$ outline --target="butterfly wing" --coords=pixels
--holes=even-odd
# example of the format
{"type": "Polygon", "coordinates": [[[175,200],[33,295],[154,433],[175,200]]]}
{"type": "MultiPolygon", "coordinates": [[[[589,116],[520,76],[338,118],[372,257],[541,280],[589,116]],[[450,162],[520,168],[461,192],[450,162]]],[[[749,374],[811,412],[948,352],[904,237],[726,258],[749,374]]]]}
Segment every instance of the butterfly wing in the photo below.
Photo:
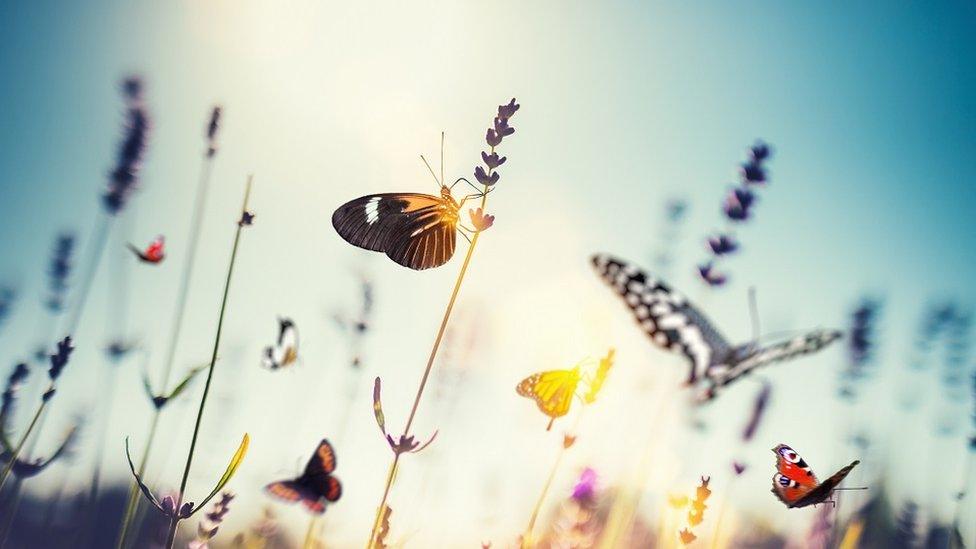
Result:
{"type": "Polygon", "coordinates": [[[421,270],[442,265],[453,256],[456,240],[457,209],[452,200],[420,193],[387,193],[361,197],[346,203],[335,211],[332,218],[333,226],[342,238],[354,245],[368,250],[384,252],[397,263],[415,270],[421,270]]]}
{"type": "Polygon", "coordinates": [[[598,273],[624,300],[634,315],[638,323],[654,343],[663,349],[680,352],[688,359],[690,367],[688,381],[689,385],[709,375],[711,369],[725,360],[732,350],[731,346],[708,321],[703,314],[678,293],[673,291],[663,282],[648,275],[635,266],[624,261],[603,254],[593,256],[592,263],[598,273]]]}
{"type": "Polygon", "coordinates": [[[336,463],[336,457],[334,449],[327,439],[322,439],[317,447],[315,452],[307,463],[303,477],[313,477],[330,474],[335,471],[336,463]]]}
{"type": "Polygon", "coordinates": [[[290,502],[307,501],[317,501],[321,497],[308,487],[296,479],[294,480],[286,480],[273,482],[265,486],[265,491],[272,496],[284,501],[290,502]]]}
{"type": "Polygon", "coordinates": [[[823,501],[834,487],[848,473],[850,468],[824,492],[821,487],[834,480],[834,476],[823,484],[819,483],[817,477],[802,457],[788,445],[780,444],[772,450],[777,456],[776,471],[772,480],[772,493],[788,507],[801,507],[823,501]]]}
{"type": "Polygon", "coordinates": [[[573,398],[580,379],[579,372],[576,368],[572,370],[555,370],[538,373],[526,378],[519,383],[516,389],[519,395],[535,400],[539,408],[543,413],[552,418],[562,417],[568,413],[573,398]]]}
{"type": "Polygon", "coordinates": [[[839,483],[852,471],[855,466],[859,464],[859,459],[841,469],[822,483],[818,485],[807,493],[793,504],[792,507],[803,507],[820,503],[824,501],[828,498],[839,483]]]}
{"type": "Polygon", "coordinates": [[[415,270],[422,270],[443,265],[453,256],[456,245],[456,235],[457,215],[451,216],[445,212],[450,208],[445,206],[438,211],[410,217],[407,222],[401,224],[391,231],[390,246],[386,251],[387,256],[399,264],[415,270]]]}
{"type": "Polygon", "coordinates": [[[298,352],[298,332],[294,322],[289,319],[279,319],[279,325],[278,349],[281,355],[279,363],[282,367],[291,365],[297,360],[298,352]]]}
{"type": "Polygon", "coordinates": [[[740,361],[734,362],[728,367],[715,368],[709,377],[710,385],[699,397],[700,401],[714,398],[718,390],[734,382],[758,367],[817,352],[823,349],[841,337],[841,332],[828,330],[819,330],[761,348],[740,361]]]}

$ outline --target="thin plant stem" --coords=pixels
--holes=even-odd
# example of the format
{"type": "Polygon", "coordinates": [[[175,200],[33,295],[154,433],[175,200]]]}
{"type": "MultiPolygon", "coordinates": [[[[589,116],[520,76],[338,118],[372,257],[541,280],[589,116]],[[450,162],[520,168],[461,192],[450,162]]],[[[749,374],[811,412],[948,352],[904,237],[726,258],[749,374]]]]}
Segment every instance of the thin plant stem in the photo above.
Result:
{"type": "Polygon", "coordinates": [[[564,445],[560,450],[554,463],[532,512],[530,516],[529,522],[523,535],[521,546],[524,549],[530,549],[535,546],[535,541],[533,536],[533,532],[537,519],[550,488],[565,454],[567,449],[564,445]]]}
{"type": "Polygon", "coordinates": [[[165,366],[160,383],[160,387],[165,390],[169,382],[175,359],[175,355],[181,333],[185,310],[200,237],[202,220],[207,201],[209,186],[210,175],[212,171],[212,157],[205,156],[198,183],[190,229],[190,238],[187,249],[187,259],[184,265],[177,297],[177,304],[172,321],[171,335],[165,361],[165,366]]]}
{"type": "MultiPolygon", "coordinates": [[[[0,527],[0,547],[6,547],[10,529],[16,519],[23,494],[23,479],[15,476],[9,491],[8,502],[5,506],[4,510],[5,518],[2,527],[0,527]]],[[[38,437],[34,436],[30,441],[30,447],[26,449],[26,454],[29,458],[33,453],[38,441],[38,437]]],[[[41,431],[48,415],[47,413],[42,413],[36,428],[38,433],[41,431]]]]}
{"type": "Polygon", "coordinates": [[[315,529],[316,521],[314,517],[310,521],[306,533],[302,547],[305,549],[310,549],[314,546],[315,536],[315,529]]]}
{"type": "MultiPolygon", "coordinates": [[[[101,422],[100,429],[98,436],[98,445],[95,453],[94,462],[94,466],[90,483],[88,498],[88,510],[91,520],[87,521],[89,525],[94,525],[96,521],[94,520],[98,515],[99,506],[98,504],[99,488],[102,470],[102,464],[104,460],[104,449],[106,445],[106,438],[108,430],[108,420],[111,416],[111,412],[118,383],[116,372],[114,370],[109,377],[107,394],[105,400],[106,404],[105,417],[101,422]]],[[[86,533],[86,538],[92,534],[90,527],[86,533]]],[[[117,366],[109,366],[114,368],[117,366]]]]}
{"type": "Polygon", "coordinates": [[[36,411],[26,430],[17,444],[9,459],[5,465],[3,470],[0,474],[0,488],[1,490],[12,469],[31,432],[42,414],[47,404],[47,400],[43,400],[41,404],[36,411]]]}
{"type": "MultiPolygon", "coordinates": [[[[78,301],[69,315],[66,333],[73,334],[76,330],[82,316],[90,291],[94,277],[101,260],[113,218],[113,216],[102,213],[94,228],[90,248],[91,252],[88,267],[83,277],[78,301]]],[[[25,443],[30,436],[49,400],[43,399],[34,416],[11,455],[0,476],[0,489],[4,485],[13,465],[19,457],[25,443]]],[[[54,389],[53,381],[48,388],[54,389]]]]}
{"type": "MultiPolygon", "coordinates": [[[[139,497],[140,491],[137,483],[133,483],[130,487],[129,495],[125,512],[117,540],[116,548],[120,549],[127,546],[127,535],[130,528],[142,501],[139,497]]],[[[139,472],[140,477],[142,478],[146,469],[149,452],[152,442],[157,432],[161,413],[158,409],[154,409],[150,425],[147,441],[143,451],[143,456],[140,461],[139,472]]]]}
{"type": "MultiPolygon", "coordinates": [[[[530,516],[529,522],[523,535],[521,546],[524,549],[531,549],[535,544],[533,533],[536,521],[566,452],[569,447],[564,443],[561,447],[556,459],[530,516]]],[[[576,418],[571,432],[576,433],[582,420],[583,412],[586,408],[585,403],[582,409],[576,418]]]]}
{"type": "MultiPolygon", "coordinates": [[[[658,446],[659,438],[653,435],[647,442],[636,470],[633,474],[634,494],[623,494],[615,499],[610,510],[605,528],[599,544],[600,549],[611,549],[617,546],[621,535],[630,530],[638,506],[640,502],[640,495],[647,483],[653,461],[652,459],[658,446]]],[[[655,424],[670,402],[670,398],[665,398],[675,393],[669,390],[667,381],[659,382],[659,388],[656,394],[657,405],[651,417],[650,424],[655,424]]]]}
{"type": "MultiPolygon", "coordinates": [[[[432,348],[403,433],[404,437],[408,435],[414,420],[435,359],[441,343],[460,289],[481,233],[480,231],[475,233],[469,246],[460,271],[455,283],[432,348]]],[[[368,549],[373,549],[387,502],[399,463],[400,454],[396,454],[388,470],[387,479],[380,505],[377,509],[376,516],[367,546],[368,549]]],[[[487,186],[485,186],[485,192],[481,198],[481,207],[483,211],[487,198],[487,186]]]]}
{"type": "Polygon", "coordinates": [[[107,243],[109,231],[115,216],[100,211],[99,217],[93,230],[92,239],[89,244],[90,254],[87,267],[79,287],[79,294],[77,302],[68,315],[67,329],[62,332],[70,335],[75,333],[83,315],[93,282],[99,266],[107,243]]]}
{"type": "Polygon", "coordinates": [[[731,501],[733,501],[731,497],[731,489],[738,476],[734,474],[729,480],[723,492],[722,500],[719,505],[719,510],[718,515],[710,544],[710,549],[718,549],[721,532],[721,530],[727,510],[731,501]]]}
{"type": "MultiPolygon", "coordinates": [[[[218,354],[227,302],[242,230],[244,226],[244,222],[239,222],[236,230],[221,303],[213,350],[207,376],[196,419],[190,445],[173,515],[171,519],[165,548],[172,549],[174,544],[180,519],[179,515],[183,502],[204,412],[213,377],[218,354]]],[[[243,203],[241,211],[243,216],[247,211],[253,176],[249,176],[246,185],[243,203]]]]}
{"type": "MultiPolygon", "coordinates": [[[[199,243],[203,214],[206,206],[214,156],[205,154],[199,177],[189,232],[190,236],[187,251],[187,259],[183,267],[180,284],[177,295],[176,304],[163,374],[160,380],[160,391],[165,392],[169,383],[182,326],[193,271],[199,243]]],[[[124,547],[126,534],[139,504],[139,493],[138,486],[134,481],[131,485],[116,547],[120,548],[124,547]]],[[[154,442],[161,410],[154,407],[149,436],[139,462],[138,473],[143,478],[154,442]]]]}

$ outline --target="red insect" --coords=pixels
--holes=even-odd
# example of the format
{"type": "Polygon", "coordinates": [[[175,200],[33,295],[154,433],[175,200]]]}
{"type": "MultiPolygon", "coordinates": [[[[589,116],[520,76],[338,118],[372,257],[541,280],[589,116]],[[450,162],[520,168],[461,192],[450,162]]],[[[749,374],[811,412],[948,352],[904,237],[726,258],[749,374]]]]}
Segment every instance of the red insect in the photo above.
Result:
{"type": "Polygon", "coordinates": [[[798,508],[825,502],[834,502],[830,497],[837,486],[851,471],[859,463],[858,459],[841,469],[821,484],[804,459],[791,448],[783,443],[772,450],[777,456],[777,472],[773,477],[773,484],[772,493],[789,508],[798,508]]]}
{"type": "Polygon", "coordinates": [[[127,246],[142,262],[154,264],[160,263],[165,258],[164,247],[164,237],[161,235],[156,237],[146,248],[145,251],[141,251],[132,244],[128,244],[127,246]]]}

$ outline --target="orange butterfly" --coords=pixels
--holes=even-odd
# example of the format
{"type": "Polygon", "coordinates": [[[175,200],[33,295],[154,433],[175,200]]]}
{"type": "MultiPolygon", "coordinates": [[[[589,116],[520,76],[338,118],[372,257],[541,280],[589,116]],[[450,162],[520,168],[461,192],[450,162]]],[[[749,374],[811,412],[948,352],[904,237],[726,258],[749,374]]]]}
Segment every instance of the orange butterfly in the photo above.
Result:
{"type": "Polygon", "coordinates": [[[792,448],[784,444],[780,444],[772,450],[777,456],[777,472],[773,477],[773,484],[772,493],[789,508],[799,508],[834,500],[828,499],[839,484],[859,462],[858,459],[841,469],[821,484],[804,459],[797,454],[792,448]]]}
{"type": "Polygon", "coordinates": [[[551,418],[546,430],[550,430],[556,418],[565,416],[568,412],[581,378],[580,365],[570,370],[554,370],[537,373],[522,380],[516,388],[518,395],[534,399],[542,412],[551,418]]]}
{"type": "Polygon", "coordinates": [[[296,502],[301,501],[310,512],[316,514],[323,514],[326,508],[326,502],[336,502],[342,495],[342,486],[338,479],[332,475],[336,466],[336,459],[334,449],[326,438],[319,443],[315,453],[309,461],[302,475],[293,479],[274,482],[267,485],[265,489],[271,496],[290,502],[296,502]]]}

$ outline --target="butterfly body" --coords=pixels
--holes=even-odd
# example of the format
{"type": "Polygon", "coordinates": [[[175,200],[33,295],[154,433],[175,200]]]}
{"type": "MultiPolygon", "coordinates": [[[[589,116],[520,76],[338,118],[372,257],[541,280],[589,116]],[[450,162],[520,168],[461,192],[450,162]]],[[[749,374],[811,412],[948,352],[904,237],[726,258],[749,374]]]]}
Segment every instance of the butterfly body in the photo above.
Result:
{"type": "Polygon", "coordinates": [[[777,456],[777,470],[772,479],[772,493],[789,508],[800,508],[821,503],[828,501],[834,490],[859,462],[856,460],[821,483],[802,457],[797,454],[792,448],[784,444],[780,444],[772,450],[777,456]]]}
{"type": "Polygon", "coordinates": [[[265,487],[266,492],[279,499],[289,502],[300,502],[313,514],[323,514],[327,504],[335,502],[342,496],[342,486],[338,479],[332,475],[336,466],[335,451],[327,439],[322,439],[302,474],[296,478],[272,482],[265,487]]]}
{"type": "Polygon", "coordinates": [[[298,332],[293,321],[287,318],[279,318],[279,333],[275,345],[266,347],[262,358],[262,362],[265,367],[271,370],[283,369],[296,363],[298,358],[298,332]]]}
{"type": "Polygon", "coordinates": [[[765,346],[752,342],[734,346],[727,341],[702,313],[681,294],[673,290],[661,280],[653,277],[625,261],[601,254],[592,257],[592,264],[600,276],[623,298],[639,325],[656,345],[664,349],[681,353],[689,361],[688,385],[695,385],[704,380],[708,386],[698,394],[699,400],[706,401],[715,397],[718,390],[735,381],[760,366],[819,351],[839,338],[840,332],[828,330],[819,330],[765,346]]]}
{"type": "Polygon", "coordinates": [[[446,186],[442,186],[440,196],[417,193],[390,193],[362,196],[339,207],[332,216],[333,227],[344,240],[360,248],[387,253],[388,257],[399,264],[415,270],[421,270],[441,266],[453,256],[456,244],[456,232],[459,219],[460,206],[446,186]]]}
{"type": "Polygon", "coordinates": [[[164,236],[159,236],[149,244],[144,250],[140,250],[132,244],[127,244],[127,246],[137,257],[141,261],[146,263],[155,264],[159,263],[165,258],[164,247],[164,236]]]}

